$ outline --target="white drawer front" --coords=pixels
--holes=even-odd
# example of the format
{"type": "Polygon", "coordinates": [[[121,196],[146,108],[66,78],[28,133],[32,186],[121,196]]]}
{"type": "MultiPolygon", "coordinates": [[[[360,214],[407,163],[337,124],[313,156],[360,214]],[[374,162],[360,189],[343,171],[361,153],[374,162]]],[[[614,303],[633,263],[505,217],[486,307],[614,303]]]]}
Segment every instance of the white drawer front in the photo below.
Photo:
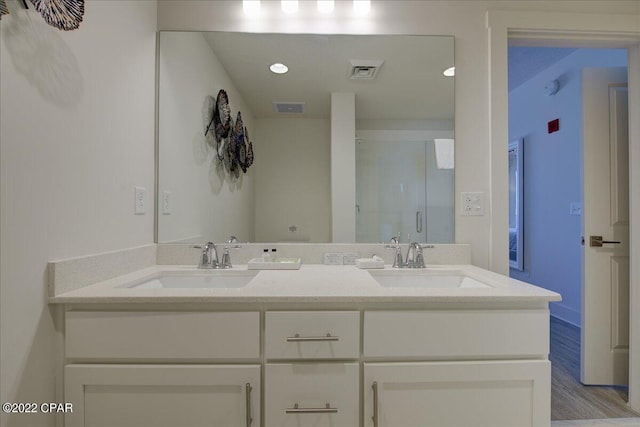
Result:
{"type": "Polygon", "coordinates": [[[268,359],[345,359],[359,357],[360,337],[360,314],[356,311],[338,311],[324,312],[266,312],[265,354],[268,359]]]}
{"type": "Polygon", "coordinates": [[[307,426],[322,427],[359,426],[359,367],[357,363],[326,363],[320,364],[300,363],[298,364],[267,364],[265,370],[265,427],[307,426]]]}
{"type": "Polygon", "coordinates": [[[81,359],[157,359],[257,360],[260,356],[260,321],[258,312],[125,312],[71,311],[66,313],[66,357],[81,359]]]}
{"type": "Polygon", "coordinates": [[[482,358],[524,356],[530,357],[541,356],[547,358],[549,351],[549,310],[532,310],[458,311],[454,310],[432,311],[366,311],[364,317],[364,356],[370,358],[388,357],[407,358],[443,358],[447,357],[482,358]]]}

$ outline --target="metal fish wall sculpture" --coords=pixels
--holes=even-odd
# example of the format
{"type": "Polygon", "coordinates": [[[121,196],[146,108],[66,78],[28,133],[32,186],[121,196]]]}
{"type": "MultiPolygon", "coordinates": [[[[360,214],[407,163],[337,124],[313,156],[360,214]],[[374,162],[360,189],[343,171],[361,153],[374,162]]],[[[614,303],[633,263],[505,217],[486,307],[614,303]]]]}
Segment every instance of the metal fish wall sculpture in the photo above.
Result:
{"type": "Polygon", "coordinates": [[[77,29],[82,21],[84,13],[84,0],[30,0],[34,7],[43,17],[48,24],[62,30],[67,31],[77,29]]]}

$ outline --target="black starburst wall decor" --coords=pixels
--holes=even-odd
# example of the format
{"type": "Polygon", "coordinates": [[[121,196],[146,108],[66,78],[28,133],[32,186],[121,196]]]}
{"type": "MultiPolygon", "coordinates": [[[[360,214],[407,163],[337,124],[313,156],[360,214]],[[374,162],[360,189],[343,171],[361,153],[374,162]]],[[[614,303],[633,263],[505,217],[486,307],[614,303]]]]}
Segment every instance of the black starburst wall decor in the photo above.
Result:
{"type": "Polygon", "coordinates": [[[3,15],[9,14],[9,12],[5,0],[0,0],[0,20],[3,15]]]}
{"type": "Polygon", "coordinates": [[[230,176],[240,177],[240,171],[247,174],[247,170],[254,162],[253,144],[249,139],[248,130],[244,125],[241,112],[238,112],[235,121],[233,120],[227,92],[222,88],[214,101],[212,96],[206,96],[202,108],[205,140],[211,145],[212,135],[215,135],[215,145],[216,157],[230,176]]]}
{"type": "MultiPolygon", "coordinates": [[[[29,0],[36,10],[45,20],[49,25],[65,31],[74,30],[78,28],[83,19],[84,13],[84,0],[29,0]]],[[[10,14],[6,4],[6,0],[0,0],[0,20],[3,15],[10,14]]],[[[21,0],[24,7],[28,9],[27,0],[21,0]]]]}

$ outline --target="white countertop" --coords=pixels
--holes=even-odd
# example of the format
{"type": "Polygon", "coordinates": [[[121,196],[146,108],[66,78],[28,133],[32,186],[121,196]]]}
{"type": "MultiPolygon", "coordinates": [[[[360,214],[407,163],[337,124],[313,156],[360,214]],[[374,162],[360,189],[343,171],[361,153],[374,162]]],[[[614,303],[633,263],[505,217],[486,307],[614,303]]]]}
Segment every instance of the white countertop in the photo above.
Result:
{"type": "MultiPolygon", "coordinates": [[[[441,265],[427,268],[422,271],[436,271],[454,270],[491,286],[486,288],[405,288],[383,287],[365,270],[352,266],[335,266],[308,264],[297,270],[261,270],[245,286],[237,288],[180,288],[146,289],[127,287],[165,273],[190,274],[220,274],[220,270],[199,270],[192,266],[157,265],[78,289],[50,297],[50,303],[79,304],[128,303],[306,303],[312,302],[335,303],[372,303],[395,302],[401,303],[508,302],[549,302],[562,300],[559,294],[470,265],[441,265]]],[[[238,265],[227,271],[236,272],[247,271],[247,265],[238,265]]],[[[398,270],[386,265],[385,270],[401,273],[421,270],[398,270]]]]}

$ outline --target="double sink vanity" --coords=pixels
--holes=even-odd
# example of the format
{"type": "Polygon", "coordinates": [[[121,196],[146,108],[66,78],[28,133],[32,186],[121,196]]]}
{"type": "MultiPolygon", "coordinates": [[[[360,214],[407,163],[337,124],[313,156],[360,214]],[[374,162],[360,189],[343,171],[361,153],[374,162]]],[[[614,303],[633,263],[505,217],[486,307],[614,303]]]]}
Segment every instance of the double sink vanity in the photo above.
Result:
{"type": "MultiPolygon", "coordinates": [[[[452,426],[494,427],[550,426],[549,302],[561,299],[557,294],[469,265],[468,245],[436,245],[425,269],[394,269],[387,258],[383,269],[367,270],[351,265],[323,265],[319,259],[324,248],[308,248],[299,270],[248,270],[246,262],[262,249],[256,244],[244,246],[231,269],[204,270],[180,261],[197,253],[184,248],[170,257],[163,245],[134,249],[147,260],[136,266],[126,252],[106,255],[106,264],[119,265],[118,259],[129,259],[128,271],[105,273],[107,267],[96,268],[96,257],[50,263],[51,303],[60,306],[60,334],[63,345],[64,395],[59,400],[72,403],[74,411],[65,415],[64,426],[225,426],[377,426],[381,427],[452,426]]],[[[373,255],[377,245],[360,245],[363,256],[373,255]]],[[[300,251],[304,245],[288,245],[278,251],[300,251]]]]}

